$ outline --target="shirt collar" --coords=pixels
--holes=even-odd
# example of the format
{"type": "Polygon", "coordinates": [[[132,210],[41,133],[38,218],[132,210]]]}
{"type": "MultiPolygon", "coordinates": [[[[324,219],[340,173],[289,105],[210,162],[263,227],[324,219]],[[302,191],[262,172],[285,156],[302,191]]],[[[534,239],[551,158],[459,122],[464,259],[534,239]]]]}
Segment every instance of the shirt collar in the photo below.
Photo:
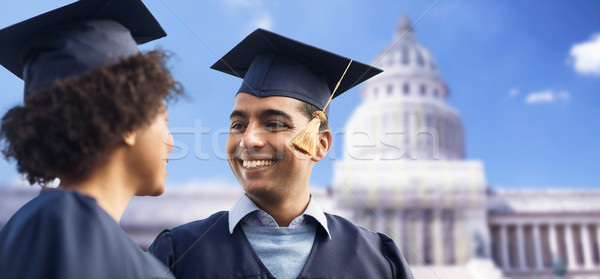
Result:
{"type": "MultiPolygon", "coordinates": [[[[261,209],[244,193],[237,202],[229,212],[228,216],[229,230],[230,234],[233,234],[234,229],[241,220],[247,215],[253,212],[261,209]]],[[[329,239],[331,239],[331,235],[328,228],[327,223],[327,219],[324,213],[318,204],[313,200],[312,196],[306,209],[302,215],[306,215],[314,218],[328,234],[329,239]]]]}

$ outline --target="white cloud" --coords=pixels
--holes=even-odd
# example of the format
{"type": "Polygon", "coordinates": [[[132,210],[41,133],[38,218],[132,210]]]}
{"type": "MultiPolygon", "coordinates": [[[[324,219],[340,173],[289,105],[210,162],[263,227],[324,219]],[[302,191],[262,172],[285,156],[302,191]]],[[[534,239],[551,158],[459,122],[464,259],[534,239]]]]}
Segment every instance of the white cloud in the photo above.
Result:
{"type": "Polygon", "coordinates": [[[533,105],[545,103],[553,103],[561,101],[567,103],[570,99],[570,93],[566,91],[562,91],[544,90],[546,91],[533,92],[527,95],[525,102],[530,105],[533,105]]]}
{"type": "Polygon", "coordinates": [[[255,28],[272,29],[272,27],[273,23],[272,18],[269,13],[264,12],[259,15],[253,19],[250,25],[254,27],[255,28]]]}
{"type": "Polygon", "coordinates": [[[579,43],[572,46],[570,51],[570,55],[572,62],[575,71],[581,74],[600,75],[600,33],[594,34],[590,40],[585,42],[579,43]]]}
{"type": "Polygon", "coordinates": [[[509,96],[512,98],[518,95],[519,91],[518,89],[514,88],[509,91],[509,96]]]}
{"type": "Polygon", "coordinates": [[[273,29],[273,18],[268,11],[269,10],[263,0],[226,0],[222,1],[232,14],[240,18],[245,22],[244,25],[247,26],[253,30],[257,28],[273,29]]]}

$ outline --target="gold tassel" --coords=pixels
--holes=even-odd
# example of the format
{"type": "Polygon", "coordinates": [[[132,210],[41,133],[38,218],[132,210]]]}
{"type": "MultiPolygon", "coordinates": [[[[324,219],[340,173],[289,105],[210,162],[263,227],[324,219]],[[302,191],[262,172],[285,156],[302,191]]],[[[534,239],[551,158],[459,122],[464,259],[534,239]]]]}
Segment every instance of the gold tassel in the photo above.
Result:
{"type": "Polygon", "coordinates": [[[327,115],[326,117],[325,111],[328,106],[351,64],[354,60],[350,60],[345,70],[333,91],[328,101],[325,105],[322,111],[315,111],[312,115],[312,120],[293,138],[291,143],[294,148],[300,152],[307,155],[311,156],[315,156],[315,151],[319,134],[319,128],[321,124],[327,120],[327,115]]]}
{"type": "Polygon", "coordinates": [[[320,125],[326,120],[326,114],[322,111],[315,111],[312,115],[312,120],[294,137],[292,141],[292,145],[300,152],[307,155],[314,156],[318,138],[320,125]]]}

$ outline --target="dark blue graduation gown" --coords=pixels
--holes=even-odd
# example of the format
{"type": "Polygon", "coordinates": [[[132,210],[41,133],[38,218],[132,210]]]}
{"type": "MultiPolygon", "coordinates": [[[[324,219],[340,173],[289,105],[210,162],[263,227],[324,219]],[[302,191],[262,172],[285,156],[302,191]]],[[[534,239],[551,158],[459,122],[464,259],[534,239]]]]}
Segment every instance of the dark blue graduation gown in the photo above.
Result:
{"type": "Polygon", "coordinates": [[[50,190],[42,193],[16,212],[0,232],[0,278],[20,279],[37,278],[83,279],[108,278],[173,278],[166,267],[150,255],[142,251],[107,213],[100,208],[94,199],[75,192],[59,190],[50,190]]]}
{"type": "MultiPolygon", "coordinates": [[[[160,233],[148,250],[170,268],[177,278],[253,278],[258,279],[274,278],[256,255],[239,224],[234,230],[234,234],[230,234],[228,228],[228,212],[219,212],[206,219],[186,224],[160,233]]],[[[325,230],[319,227],[311,252],[298,278],[413,278],[405,260],[392,240],[383,234],[375,233],[356,226],[342,217],[326,214],[328,225],[332,238],[329,239],[325,230]]]]}

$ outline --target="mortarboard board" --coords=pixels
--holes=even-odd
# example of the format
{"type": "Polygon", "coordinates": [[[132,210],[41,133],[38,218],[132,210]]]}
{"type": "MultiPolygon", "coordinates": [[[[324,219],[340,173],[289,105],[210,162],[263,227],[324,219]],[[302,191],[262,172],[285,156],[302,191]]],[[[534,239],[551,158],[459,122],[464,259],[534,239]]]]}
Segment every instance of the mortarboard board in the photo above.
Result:
{"type": "Polygon", "coordinates": [[[140,0],[81,0],[29,19],[0,30],[0,63],[6,68],[25,82],[25,96],[30,91],[51,83],[53,80],[71,75],[82,75],[96,68],[102,67],[109,63],[114,63],[119,58],[132,55],[138,52],[137,45],[166,36],[166,34],[154,17],[140,0]]]}
{"type": "Polygon", "coordinates": [[[382,72],[382,70],[318,48],[263,29],[257,29],[249,35],[212,66],[212,68],[244,79],[238,93],[245,92],[259,97],[278,96],[294,98],[313,105],[322,111],[313,112],[313,118],[305,128],[293,139],[291,144],[299,151],[311,156],[315,155],[316,140],[320,124],[326,120],[329,101],[362,82],[382,72]]]}
{"type": "MultiPolygon", "coordinates": [[[[274,96],[281,96],[294,98],[311,104],[323,110],[342,74],[351,60],[339,55],[259,28],[249,35],[214,64],[210,68],[244,79],[238,93],[245,92],[259,97],[274,96]]],[[[333,97],[334,98],[362,82],[383,71],[379,69],[359,62],[354,61],[348,69],[333,97]]]]}

